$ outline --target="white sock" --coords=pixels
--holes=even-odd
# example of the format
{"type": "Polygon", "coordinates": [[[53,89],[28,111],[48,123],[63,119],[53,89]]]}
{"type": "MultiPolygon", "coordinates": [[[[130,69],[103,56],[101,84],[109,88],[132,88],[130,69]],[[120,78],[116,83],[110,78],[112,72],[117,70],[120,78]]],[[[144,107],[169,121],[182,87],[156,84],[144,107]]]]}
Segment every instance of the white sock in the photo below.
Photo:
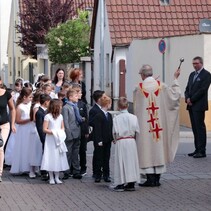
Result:
{"type": "Polygon", "coordinates": [[[61,184],[62,182],[59,178],[59,172],[54,172],[55,174],[55,180],[57,184],[61,184]]]}

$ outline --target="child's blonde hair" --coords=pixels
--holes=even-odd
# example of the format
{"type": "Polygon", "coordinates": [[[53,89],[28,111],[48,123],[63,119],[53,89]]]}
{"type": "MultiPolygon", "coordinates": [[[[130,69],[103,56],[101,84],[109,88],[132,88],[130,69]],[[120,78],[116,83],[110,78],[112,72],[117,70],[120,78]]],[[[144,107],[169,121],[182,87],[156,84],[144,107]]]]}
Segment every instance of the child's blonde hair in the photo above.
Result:
{"type": "Polygon", "coordinates": [[[67,92],[66,97],[67,95],[68,100],[71,95],[71,97],[75,94],[77,94],[77,91],[74,89],[70,88],[67,92]]]}
{"type": "Polygon", "coordinates": [[[118,104],[118,108],[121,110],[123,110],[128,108],[128,101],[126,97],[120,97],[117,104],[118,104]]]}

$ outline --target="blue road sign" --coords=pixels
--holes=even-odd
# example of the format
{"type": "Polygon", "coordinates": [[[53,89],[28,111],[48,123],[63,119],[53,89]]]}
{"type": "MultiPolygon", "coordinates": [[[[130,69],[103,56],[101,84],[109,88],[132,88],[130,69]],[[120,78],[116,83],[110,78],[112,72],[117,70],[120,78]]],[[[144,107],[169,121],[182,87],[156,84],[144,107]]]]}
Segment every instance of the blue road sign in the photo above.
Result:
{"type": "Polygon", "coordinates": [[[159,42],[158,47],[159,50],[162,54],[165,53],[166,48],[166,44],[164,40],[162,38],[159,42]]]}

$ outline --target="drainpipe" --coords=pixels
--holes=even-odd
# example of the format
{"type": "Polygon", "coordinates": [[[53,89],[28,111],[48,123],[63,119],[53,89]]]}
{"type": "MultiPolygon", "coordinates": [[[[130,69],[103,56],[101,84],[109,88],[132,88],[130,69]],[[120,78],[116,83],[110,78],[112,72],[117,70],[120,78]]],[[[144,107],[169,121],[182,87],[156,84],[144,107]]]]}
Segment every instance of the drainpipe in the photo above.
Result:
{"type": "Polygon", "coordinates": [[[100,0],[100,86],[101,90],[104,90],[104,29],[105,13],[105,4],[104,0],[100,0]]]}

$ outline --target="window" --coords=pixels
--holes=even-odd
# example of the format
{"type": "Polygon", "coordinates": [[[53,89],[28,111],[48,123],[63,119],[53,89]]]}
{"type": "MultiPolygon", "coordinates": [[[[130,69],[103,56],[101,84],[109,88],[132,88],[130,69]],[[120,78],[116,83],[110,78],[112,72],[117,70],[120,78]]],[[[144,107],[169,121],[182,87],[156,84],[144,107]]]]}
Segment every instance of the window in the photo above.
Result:
{"type": "Polygon", "coordinates": [[[160,5],[169,5],[170,4],[170,0],[160,0],[160,5]]]}
{"type": "Polygon", "coordinates": [[[109,54],[106,54],[106,86],[109,87],[110,85],[110,62],[109,64],[110,59],[109,61],[110,57],[109,54]]]}

